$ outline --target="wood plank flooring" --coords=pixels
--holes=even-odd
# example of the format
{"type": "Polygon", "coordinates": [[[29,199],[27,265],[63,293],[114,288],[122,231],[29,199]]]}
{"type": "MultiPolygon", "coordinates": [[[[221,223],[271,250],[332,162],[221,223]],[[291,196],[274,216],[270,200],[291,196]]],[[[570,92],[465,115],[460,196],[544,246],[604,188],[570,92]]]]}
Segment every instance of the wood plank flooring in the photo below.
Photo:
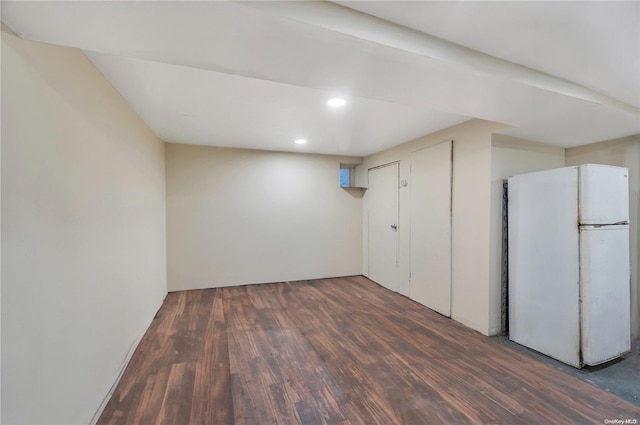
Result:
{"type": "Polygon", "coordinates": [[[100,419],[98,425],[153,424],[246,425],[325,424],[330,425],[457,424],[603,424],[605,419],[640,419],[640,408],[555,368],[495,342],[400,295],[391,292],[360,276],[345,278],[224,288],[170,293],[144,337],[100,419]]]}

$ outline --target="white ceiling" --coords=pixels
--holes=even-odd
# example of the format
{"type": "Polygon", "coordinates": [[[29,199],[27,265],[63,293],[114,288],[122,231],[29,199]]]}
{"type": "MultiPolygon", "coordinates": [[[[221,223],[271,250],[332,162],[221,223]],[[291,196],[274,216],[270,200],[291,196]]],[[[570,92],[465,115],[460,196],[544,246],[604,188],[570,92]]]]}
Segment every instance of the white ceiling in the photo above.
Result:
{"type": "Polygon", "coordinates": [[[58,2],[2,1],[2,21],[25,39],[81,48],[162,140],[179,143],[364,156],[476,117],[511,125],[506,134],[567,147],[640,133],[640,2],[340,2],[349,8],[329,2],[235,2],[213,1],[189,2],[170,1],[144,2],[58,2]],[[331,109],[325,102],[338,94],[349,101],[343,109],[331,109]],[[310,140],[306,146],[295,146],[293,141],[301,136],[310,140]]]}
{"type": "Polygon", "coordinates": [[[640,2],[584,1],[479,1],[473,2],[337,1],[343,5],[403,25],[506,60],[575,82],[640,108],[640,2]]]}

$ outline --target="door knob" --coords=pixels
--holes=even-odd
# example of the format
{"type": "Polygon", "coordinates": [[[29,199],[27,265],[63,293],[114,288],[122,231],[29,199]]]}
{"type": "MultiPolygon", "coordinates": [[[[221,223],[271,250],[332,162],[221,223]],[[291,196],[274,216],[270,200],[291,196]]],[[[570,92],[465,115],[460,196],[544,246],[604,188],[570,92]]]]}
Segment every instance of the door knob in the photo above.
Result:
{"type": "Polygon", "coordinates": [[[397,225],[395,224],[391,224],[390,226],[393,230],[397,230],[397,225]]]}

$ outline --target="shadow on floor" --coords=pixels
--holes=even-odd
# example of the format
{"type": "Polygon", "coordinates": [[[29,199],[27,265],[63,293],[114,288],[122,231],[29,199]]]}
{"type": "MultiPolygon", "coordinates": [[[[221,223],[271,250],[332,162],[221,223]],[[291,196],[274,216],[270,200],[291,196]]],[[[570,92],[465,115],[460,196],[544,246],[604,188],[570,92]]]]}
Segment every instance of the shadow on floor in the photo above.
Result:
{"type": "Polygon", "coordinates": [[[620,358],[595,367],[585,367],[581,369],[577,369],[511,341],[505,336],[497,336],[493,338],[496,342],[527,354],[574,376],[591,383],[640,407],[640,339],[633,341],[631,352],[620,358]]]}

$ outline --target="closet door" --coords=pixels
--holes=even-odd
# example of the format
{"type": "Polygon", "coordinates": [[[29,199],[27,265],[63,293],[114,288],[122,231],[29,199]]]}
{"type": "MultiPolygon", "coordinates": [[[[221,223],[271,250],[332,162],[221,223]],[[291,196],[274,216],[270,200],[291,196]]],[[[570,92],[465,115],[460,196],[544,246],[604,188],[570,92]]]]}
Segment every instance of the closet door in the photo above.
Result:
{"type": "Polygon", "coordinates": [[[449,141],[415,152],[411,156],[411,177],[409,185],[411,189],[411,214],[410,245],[411,249],[410,268],[411,272],[410,285],[410,298],[446,316],[451,315],[451,207],[452,185],[452,155],[453,141],[449,141]]]}
{"type": "Polygon", "coordinates": [[[379,284],[393,291],[398,291],[398,228],[399,206],[399,163],[393,163],[388,165],[375,168],[369,170],[369,187],[366,194],[368,206],[369,261],[368,266],[369,278],[379,284]]]}

